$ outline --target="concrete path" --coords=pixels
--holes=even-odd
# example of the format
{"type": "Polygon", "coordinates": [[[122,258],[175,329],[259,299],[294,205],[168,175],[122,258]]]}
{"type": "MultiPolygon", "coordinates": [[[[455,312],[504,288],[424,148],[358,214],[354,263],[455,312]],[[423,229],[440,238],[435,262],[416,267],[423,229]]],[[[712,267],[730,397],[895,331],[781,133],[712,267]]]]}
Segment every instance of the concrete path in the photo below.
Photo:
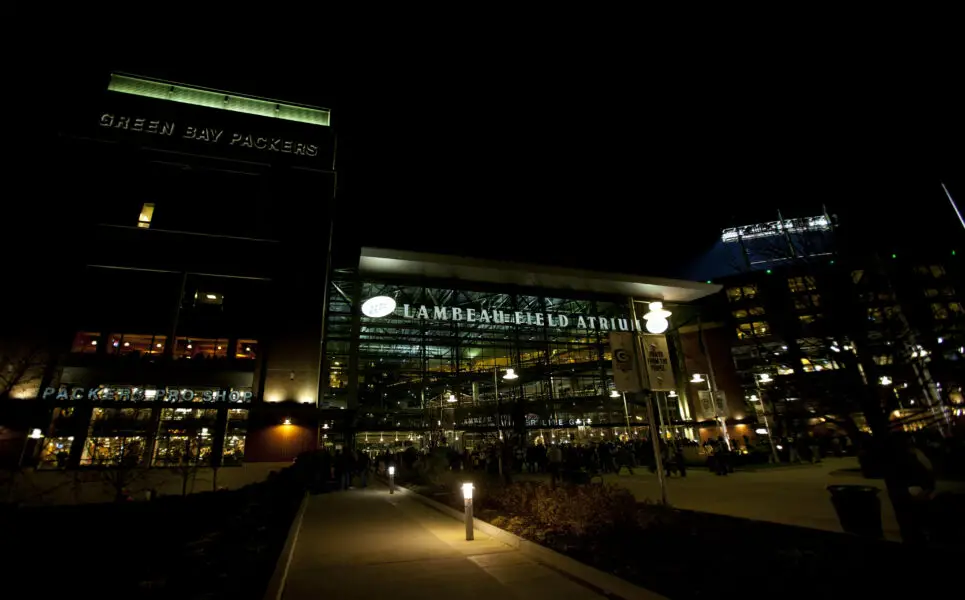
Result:
{"type": "Polygon", "coordinates": [[[389,598],[393,600],[437,598],[501,600],[511,598],[532,600],[603,598],[591,589],[555,571],[534,562],[519,552],[476,531],[474,541],[466,541],[464,524],[401,494],[389,495],[385,487],[378,487],[312,496],[306,509],[293,554],[283,595],[284,600],[319,599],[389,598]]]}

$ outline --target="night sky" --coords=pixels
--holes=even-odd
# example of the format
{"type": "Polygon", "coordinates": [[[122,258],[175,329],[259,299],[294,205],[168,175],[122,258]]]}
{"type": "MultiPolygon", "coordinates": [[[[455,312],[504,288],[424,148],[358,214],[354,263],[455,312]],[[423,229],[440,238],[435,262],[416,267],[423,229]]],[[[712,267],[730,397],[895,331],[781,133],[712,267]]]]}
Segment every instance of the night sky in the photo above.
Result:
{"type": "MultiPolygon", "coordinates": [[[[949,72],[922,66],[831,61],[820,66],[804,56],[769,64],[766,55],[709,59],[680,65],[560,52],[498,58],[483,52],[454,62],[436,54],[380,53],[377,60],[348,59],[346,53],[299,65],[283,60],[255,65],[232,53],[212,60],[164,61],[109,53],[59,58],[58,70],[87,69],[91,64],[206,86],[330,107],[339,137],[337,218],[343,242],[660,275],[681,275],[693,259],[711,247],[723,227],[775,219],[778,208],[788,217],[819,214],[823,203],[857,239],[896,249],[965,239],[939,185],[944,179],[961,206],[965,204],[965,119],[947,84],[949,72]]],[[[31,64],[22,77],[40,80],[31,64]]]]}

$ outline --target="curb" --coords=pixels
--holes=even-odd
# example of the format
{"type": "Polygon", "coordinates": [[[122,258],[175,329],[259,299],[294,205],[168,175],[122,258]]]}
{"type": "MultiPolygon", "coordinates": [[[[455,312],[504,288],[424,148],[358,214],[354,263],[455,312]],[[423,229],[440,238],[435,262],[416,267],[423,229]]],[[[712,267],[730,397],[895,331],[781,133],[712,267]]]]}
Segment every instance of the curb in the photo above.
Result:
{"type": "MultiPolygon", "coordinates": [[[[517,550],[535,561],[569,578],[580,582],[608,597],[620,600],[665,600],[665,597],[590,566],[533,542],[529,541],[474,517],[473,528],[517,550]]],[[[460,521],[464,520],[464,513],[442,504],[396,484],[396,492],[413,498],[434,509],[460,521]]]]}
{"type": "Polygon", "coordinates": [[[306,491],[290,528],[288,534],[263,598],[265,600],[281,600],[284,590],[290,565],[305,512],[311,495],[306,491]]]}

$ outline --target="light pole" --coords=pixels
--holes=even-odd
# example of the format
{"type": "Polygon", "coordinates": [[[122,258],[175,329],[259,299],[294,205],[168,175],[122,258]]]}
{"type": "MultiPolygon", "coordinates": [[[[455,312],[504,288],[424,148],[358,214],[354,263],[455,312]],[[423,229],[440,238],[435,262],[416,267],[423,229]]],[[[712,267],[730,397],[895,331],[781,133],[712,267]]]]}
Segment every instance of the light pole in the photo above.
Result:
{"type": "Polygon", "coordinates": [[[722,420],[718,406],[716,396],[713,390],[710,379],[704,379],[701,373],[694,373],[689,383],[707,383],[707,391],[710,396],[714,413],[715,420],[717,423],[719,436],[723,437],[728,448],[730,448],[730,441],[726,426],[722,425],[722,420]]]}
{"type": "MultiPolygon", "coordinates": [[[[663,459],[658,438],[659,433],[653,408],[654,392],[650,391],[647,395],[647,412],[650,435],[654,453],[656,469],[661,490],[661,500],[663,504],[667,505],[667,495],[663,459]]],[[[668,311],[664,310],[661,302],[653,302],[649,304],[650,311],[644,315],[647,330],[654,334],[662,334],[670,326],[667,318],[672,314],[668,311]]],[[[647,390],[649,386],[644,383],[644,370],[646,366],[640,331],[634,331],[633,336],[634,340],[633,349],[639,386],[641,390],[647,390]]],[[[630,297],[629,306],[631,322],[637,322],[634,298],[630,297]]]]}
{"type": "MultiPolygon", "coordinates": [[[[494,370],[494,390],[497,407],[497,430],[499,434],[499,439],[500,443],[498,447],[498,467],[499,475],[503,476],[503,452],[502,443],[503,441],[500,402],[498,392],[498,375],[499,369],[497,365],[494,370]]],[[[511,381],[519,379],[513,368],[507,368],[505,373],[502,378],[507,381],[511,381]]]]}
{"type": "Polygon", "coordinates": [[[470,481],[462,484],[462,490],[464,498],[465,508],[465,517],[466,539],[468,541],[474,540],[473,515],[473,506],[472,502],[473,490],[473,485],[470,481]]]}
{"type": "MultiPolygon", "coordinates": [[[[759,376],[755,375],[755,381],[757,392],[757,397],[760,404],[759,412],[763,418],[764,423],[772,453],[775,464],[781,463],[775,446],[771,429],[768,422],[767,413],[762,391],[760,384],[773,381],[769,374],[764,373],[759,376]]],[[[753,395],[751,399],[753,403],[755,399],[753,395]]],[[[755,401],[755,410],[758,404],[755,401]]]]}

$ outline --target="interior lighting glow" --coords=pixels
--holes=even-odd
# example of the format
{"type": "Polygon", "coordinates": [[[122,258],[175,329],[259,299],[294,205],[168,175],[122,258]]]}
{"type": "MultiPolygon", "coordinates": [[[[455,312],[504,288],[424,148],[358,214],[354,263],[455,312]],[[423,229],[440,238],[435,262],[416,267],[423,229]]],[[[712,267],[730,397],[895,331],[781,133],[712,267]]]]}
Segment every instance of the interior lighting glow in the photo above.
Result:
{"type": "Polygon", "coordinates": [[[326,127],[330,126],[330,111],[324,108],[280,102],[268,99],[239,95],[222,91],[121,74],[113,73],[107,90],[115,92],[204,107],[297,122],[326,127]]]}

